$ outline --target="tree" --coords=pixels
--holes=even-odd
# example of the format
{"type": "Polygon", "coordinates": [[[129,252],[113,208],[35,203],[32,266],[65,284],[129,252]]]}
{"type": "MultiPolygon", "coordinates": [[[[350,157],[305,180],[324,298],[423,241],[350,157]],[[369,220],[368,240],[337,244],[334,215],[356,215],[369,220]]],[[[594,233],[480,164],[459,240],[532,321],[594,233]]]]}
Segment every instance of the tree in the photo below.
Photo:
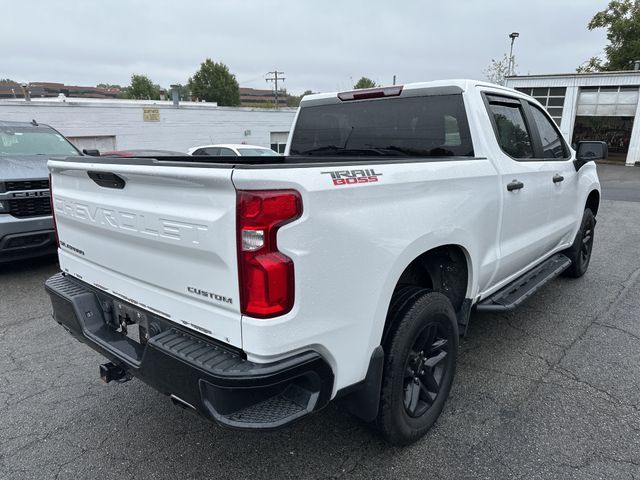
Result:
{"type": "Polygon", "coordinates": [[[0,78],[0,84],[16,84],[19,83],[11,79],[7,78],[0,78]]]}
{"type": "MultiPolygon", "coordinates": [[[[490,63],[483,73],[488,81],[500,85],[504,85],[506,77],[509,76],[509,56],[505,53],[503,57],[500,60],[492,59],[490,63]]],[[[515,55],[512,60],[512,72],[516,73],[517,69],[517,65],[515,62],[515,55]]]]}
{"type": "Polygon", "coordinates": [[[579,67],[577,71],[612,71],[633,69],[633,65],[636,60],[640,60],[640,0],[611,0],[606,9],[596,13],[587,26],[590,31],[599,28],[606,28],[609,43],[604,49],[606,60],[604,61],[598,57],[593,57],[579,67]]]}
{"type": "Polygon", "coordinates": [[[354,89],[358,89],[373,88],[378,86],[375,82],[367,77],[363,76],[358,81],[353,87],[354,89]]]}
{"type": "Polygon", "coordinates": [[[293,95],[289,95],[287,98],[287,106],[292,107],[298,107],[303,97],[307,95],[315,93],[310,90],[306,90],[302,95],[297,96],[293,95]]]}
{"type": "Polygon", "coordinates": [[[110,89],[122,89],[121,85],[115,84],[101,83],[96,85],[97,88],[110,89]]]}
{"type": "Polygon", "coordinates": [[[591,57],[590,59],[582,64],[576,68],[576,73],[584,73],[597,72],[602,71],[604,67],[603,68],[602,60],[597,57],[591,57]]]}
{"type": "Polygon", "coordinates": [[[133,74],[131,77],[131,82],[129,87],[126,87],[125,92],[126,97],[132,99],[145,99],[158,100],[160,97],[160,86],[153,83],[147,76],[143,75],[133,74]]]}
{"type": "Polygon", "coordinates": [[[235,76],[229,72],[228,67],[222,63],[215,63],[208,57],[201,65],[199,70],[188,81],[188,86],[194,96],[209,102],[216,102],[222,106],[235,106],[240,105],[240,101],[239,86],[235,76]]]}

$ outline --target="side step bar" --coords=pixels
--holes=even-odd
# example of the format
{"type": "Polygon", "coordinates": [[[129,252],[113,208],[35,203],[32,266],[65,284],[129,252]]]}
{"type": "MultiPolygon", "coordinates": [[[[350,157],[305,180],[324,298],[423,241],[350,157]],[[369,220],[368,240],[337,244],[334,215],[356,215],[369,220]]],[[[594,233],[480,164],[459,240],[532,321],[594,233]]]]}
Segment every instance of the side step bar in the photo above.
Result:
{"type": "Polygon", "coordinates": [[[540,288],[558,276],[571,265],[571,260],[561,253],[551,257],[489,297],[479,302],[476,307],[478,312],[504,312],[509,311],[515,308],[536,292],[540,288]]]}

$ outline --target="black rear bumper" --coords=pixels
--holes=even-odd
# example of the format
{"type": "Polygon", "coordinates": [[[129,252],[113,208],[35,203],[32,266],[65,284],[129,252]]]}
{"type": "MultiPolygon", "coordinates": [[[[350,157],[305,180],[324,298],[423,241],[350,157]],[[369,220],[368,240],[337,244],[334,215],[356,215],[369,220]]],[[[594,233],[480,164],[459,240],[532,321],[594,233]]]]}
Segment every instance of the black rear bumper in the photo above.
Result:
{"type": "Polygon", "coordinates": [[[114,305],[125,303],[117,298],[95,289],[73,277],[60,273],[48,279],[45,285],[52,302],[54,319],[79,340],[102,354],[130,375],[137,377],[173,399],[182,406],[190,408],[207,418],[227,427],[250,429],[273,429],[285,426],[325,406],[329,401],[333,386],[333,373],[327,362],[316,352],[308,351],[269,364],[258,364],[247,360],[243,353],[182,328],[146,310],[131,306],[143,314],[150,337],[141,344],[113,328],[114,305]]]}

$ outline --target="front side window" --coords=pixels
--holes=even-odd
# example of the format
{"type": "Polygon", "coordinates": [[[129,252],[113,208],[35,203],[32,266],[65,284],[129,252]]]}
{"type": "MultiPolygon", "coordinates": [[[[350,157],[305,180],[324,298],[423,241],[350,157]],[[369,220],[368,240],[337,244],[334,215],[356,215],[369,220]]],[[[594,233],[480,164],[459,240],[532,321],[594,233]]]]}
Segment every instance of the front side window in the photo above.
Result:
{"type": "Polygon", "coordinates": [[[542,158],[552,159],[551,158],[563,159],[568,157],[568,152],[561,136],[551,122],[541,110],[537,106],[530,104],[532,115],[540,136],[543,154],[542,158]]]}
{"type": "Polygon", "coordinates": [[[400,97],[360,101],[346,101],[332,104],[304,107],[300,111],[293,136],[290,151],[291,155],[310,156],[316,155],[327,156],[359,155],[436,157],[459,156],[473,156],[474,152],[469,127],[461,94],[408,97],[400,97]]]}
{"type": "Polygon", "coordinates": [[[79,155],[78,150],[67,140],[61,135],[50,128],[31,126],[27,127],[9,126],[0,126],[0,156],[32,156],[36,155],[51,156],[74,156],[79,155]]]}
{"type": "Polygon", "coordinates": [[[506,103],[490,102],[489,108],[495,122],[498,143],[503,151],[513,158],[518,159],[528,159],[533,157],[533,149],[530,134],[525,123],[524,116],[520,103],[506,103]]]}

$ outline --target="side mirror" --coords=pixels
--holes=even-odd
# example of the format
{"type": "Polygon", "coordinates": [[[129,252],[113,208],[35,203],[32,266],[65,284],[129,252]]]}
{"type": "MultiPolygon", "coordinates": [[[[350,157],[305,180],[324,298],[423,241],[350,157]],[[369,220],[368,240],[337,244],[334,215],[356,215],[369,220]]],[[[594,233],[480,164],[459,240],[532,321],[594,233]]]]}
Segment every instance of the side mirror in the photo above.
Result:
{"type": "Polygon", "coordinates": [[[82,150],[83,154],[90,156],[100,156],[100,154],[99,150],[95,149],[84,149],[82,150]]]}
{"type": "Polygon", "coordinates": [[[600,160],[606,160],[608,157],[608,147],[606,142],[598,141],[581,141],[577,143],[576,152],[576,161],[575,159],[576,171],[585,164],[591,161],[600,160]]]}

